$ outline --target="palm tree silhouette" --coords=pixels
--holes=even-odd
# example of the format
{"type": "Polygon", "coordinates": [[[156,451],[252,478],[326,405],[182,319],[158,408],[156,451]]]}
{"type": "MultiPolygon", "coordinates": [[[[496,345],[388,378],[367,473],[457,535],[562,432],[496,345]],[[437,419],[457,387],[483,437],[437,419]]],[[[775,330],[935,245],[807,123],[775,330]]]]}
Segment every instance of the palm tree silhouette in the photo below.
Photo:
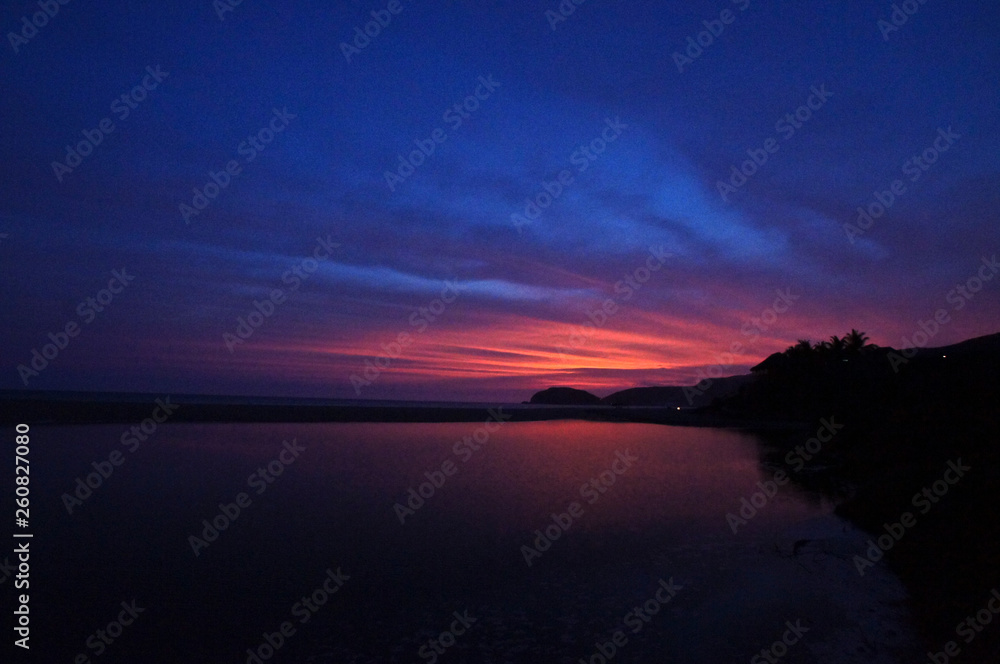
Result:
{"type": "Polygon", "coordinates": [[[809,340],[799,339],[797,343],[786,350],[787,354],[802,357],[808,357],[813,352],[813,348],[809,340]]]}
{"type": "Polygon", "coordinates": [[[854,353],[859,352],[867,346],[867,342],[871,339],[866,334],[856,329],[852,329],[843,339],[847,351],[854,353]]]}
{"type": "Polygon", "coordinates": [[[846,337],[842,339],[836,335],[832,335],[829,342],[829,347],[832,352],[836,355],[840,355],[845,348],[845,341],[846,337]]]}

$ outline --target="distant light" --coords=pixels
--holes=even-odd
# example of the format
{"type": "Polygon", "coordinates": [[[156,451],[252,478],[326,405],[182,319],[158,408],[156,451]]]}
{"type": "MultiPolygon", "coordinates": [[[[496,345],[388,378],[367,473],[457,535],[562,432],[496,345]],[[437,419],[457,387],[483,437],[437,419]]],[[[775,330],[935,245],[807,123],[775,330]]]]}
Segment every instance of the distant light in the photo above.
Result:
{"type": "Polygon", "coordinates": [[[678,412],[680,409],[681,411],[681,407],[677,407],[678,412]]]}
{"type": "Polygon", "coordinates": [[[947,358],[947,355],[944,355],[941,357],[946,358],[947,358]]]}

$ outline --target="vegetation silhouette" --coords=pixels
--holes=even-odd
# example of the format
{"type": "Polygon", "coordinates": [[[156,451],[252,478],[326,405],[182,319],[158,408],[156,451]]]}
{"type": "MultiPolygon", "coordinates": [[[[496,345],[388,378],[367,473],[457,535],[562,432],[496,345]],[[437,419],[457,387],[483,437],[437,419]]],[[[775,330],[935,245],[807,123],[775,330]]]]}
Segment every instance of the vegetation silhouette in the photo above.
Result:
{"type": "MultiPolygon", "coordinates": [[[[985,606],[992,590],[1000,585],[1000,521],[996,517],[997,488],[1000,484],[1000,333],[945,347],[898,350],[869,344],[867,335],[853,328],[847,335],[816,343],[801,340],[781,353],[776,353],[751,369],[756,378],[731,398],[719,399],[707,411],[734,417],[793,420],[812,423],[831,416],[845,426],[801,472],[791,474],[793,481],[807,489],[824,492],[840,500],[836,511],[878,538],[907,511],[917,516],[917,524],[885,554],[885,560],[907,585],[928,650],[936,653],[949,641],[958,640],[964,661],[1000,661],[1000,630],[985,628],[969,645],[955,635],[956,625],[985,606]],[[926,513],[915,507],[914,496],[940,479],[949,462],[959,459],[972,470],[926,513]]],[[[767,468],[782,467],[785,454],[803,441],[802,435],[773,434],[760,453],[767,468]]]]}

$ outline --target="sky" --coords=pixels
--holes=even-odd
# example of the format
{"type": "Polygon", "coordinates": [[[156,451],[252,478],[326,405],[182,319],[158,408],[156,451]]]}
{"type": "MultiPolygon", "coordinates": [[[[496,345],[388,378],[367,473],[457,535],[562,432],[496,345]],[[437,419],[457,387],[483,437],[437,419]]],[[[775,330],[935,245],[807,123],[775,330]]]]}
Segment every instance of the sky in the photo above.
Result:
{"type": "Polygon", "coordinates": [[[500,2],[206,0],[159,3],[42,2],[8,2],[0,15],[0,150],[0,264],[3,269],[0,388],[471,401],[522,400],[552,384],[588,389],[601,396],[632,386],[697,383],[702,377],[738,374],[801,338],[822,339],[859,327],[881,346],[942,345],[1000,331],[995,257],[1000,251],[1000,7],[994,2],[765,3],[756,0],[500,2]]]}

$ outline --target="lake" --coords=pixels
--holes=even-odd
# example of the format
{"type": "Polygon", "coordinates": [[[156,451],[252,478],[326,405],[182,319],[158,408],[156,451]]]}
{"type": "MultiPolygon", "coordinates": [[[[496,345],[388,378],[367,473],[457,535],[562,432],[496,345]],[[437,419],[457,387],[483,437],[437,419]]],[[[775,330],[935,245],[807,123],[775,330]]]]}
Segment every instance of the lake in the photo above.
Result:
{"type": "Polygon", "coordinates": [[[166,424],[150,434],[132,435],[127,425],[32,427],[32,651],[44,661],[341,662],[751,662],[763,649],[780,662],[903,662],[923,657],[909,622],[904,590],[882,565],[859,577],[851,557],[864,552],[866,537],[832,514],[833,504],[794,485],[769,485],[776,469],[761,465],[761,439],[733,430],[575,421],[401,424],[166,424]]]}

